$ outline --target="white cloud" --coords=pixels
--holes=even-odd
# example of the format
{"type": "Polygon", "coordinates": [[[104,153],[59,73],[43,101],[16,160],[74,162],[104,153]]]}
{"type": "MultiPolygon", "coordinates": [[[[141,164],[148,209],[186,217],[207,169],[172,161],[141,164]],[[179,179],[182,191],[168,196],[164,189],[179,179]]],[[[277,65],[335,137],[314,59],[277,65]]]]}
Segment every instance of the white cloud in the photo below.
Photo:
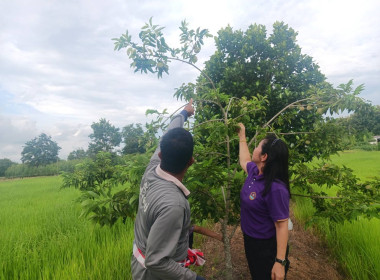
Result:
{"type": "Polygon", "coordinates": [[[0,158],[8,158],[14,161],[20,161],[22,148],[26,142],[34,138],[36,129],[36,123],[20,116],[15,116],[11,118],[6,118],[0,115],[0,153],[0,158]]]}
{"type": "MultiPolygon", "coordinates": [[[[119,128],[131,123],[146,123],[145,111],[150,108],[165,109],[173,113],[182,103],[172,99],[175,88],[186,82],[194,81],[199,73],[193,68],[173,62],[170,71],[170,75],[158,80],[154,75],[135,74],[129,67],[130,62],[124,51],[114,52],[111,38],[118,37],[128,29],[136,41],[140,28],[153,16],[153,22],[165,27],[164,32],[170,44],[178,45],[179,25],[185,18],[192,28],[208,28],[214,36],[219,29],[229,24],[235,29],[245,30],[252,23],[264,24],[270,34],[272,25],[276,20],[283,21],[298,32],[298,41],[304,53],[312,56],[328,79],[336,85],[354,78],[355,85],[367,84],[362,96],[376,104],[380,104],[379,85],[380,60],[377,48],[380,43],[380,18],[377,14],[380,9],[380,2],[375,0],[361,1],[324,0],[256,1],[239,0],[235,1],[186,1],[182,0],[156,1],[117,0],[105,1],[94,0],[68,1],[57,1],[36,0],[31,5],[28,0],[0,1],[0,124],[2,131],[9,131],[1,136],[0,157],[19,158],[24,143],[44,132],[51,136],[63,148],[60,155],[64,159],[74,148],[87,147],[92,123],[104,117],[119,128]]],[[[208,39],[198,66],[202,67],[202,63],[214,52],[213,39],[208,39]]]]}

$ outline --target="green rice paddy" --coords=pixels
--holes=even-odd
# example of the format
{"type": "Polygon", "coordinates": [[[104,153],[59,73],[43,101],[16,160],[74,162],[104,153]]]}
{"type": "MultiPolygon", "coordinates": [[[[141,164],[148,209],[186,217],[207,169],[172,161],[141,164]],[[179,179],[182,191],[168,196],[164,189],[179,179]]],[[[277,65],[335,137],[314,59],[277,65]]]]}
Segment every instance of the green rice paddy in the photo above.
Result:
{"type": "MultiPolygon", "coordinates": [[[[131,280],[130,265],[130,259],[132,250],[133,230],[133,224],[131,220],[125,224],[119,222],[111,228],[98,226],[83,218],[79,218],[81,210],[80,204],[74,201],[79,197],[80,191],[73,189],[60,189],[61,181],[60,177],[41,177],[33,178],[0,181],[0,279],[126,279],[131,280]]],[[[327,244],[348,275],[354,280],[380,279],[380,221],[376,219],[369,220],[364,219],[347,224],[332,226],[325,222],[318,225],[318,230],[322,232],[327,244]]],[[[343,164],[353,169],[362,180],[369,179],[375,176],[380,176],[380,152],[350,151],[333,157],[332,161],[336,164],[343,164]]],[[[312,216],[314,211],[309,200],[302,198],[295,198],[294,214],[299,221],[305,221],[312,216]]]]}
{"type": "MultiPolygon", "coordinates": [[[[346,222],[341,225],[334,225],[330,224],[326,221],[317,225],[318,230],[321,232],[332,252],[350,278],[357,280],[375,280],[380,279],[380,219],[360,219],[357,221],[351,222],[346,222]]],[[[380,177],[380,151],[361,151],[360,150],[343,152],[331,158],[332,162],[338,165],[344,165],[352,169],[356,175],[363,181],[373,179],[375,176],[380,177]]],[[[305,222],[313,215],[314,211],[313,207],[310,201],[304,198],[294,197],[296,203],[293,209],[297,220],[305,222]]]]}
{"type": "Polygon", "coordinates": [[[130,260],[132,248],[133,232],[133,223],[118,223],[113,227],[100,227],[83,218],[79,218],[81,208],[74,200],[79,197],[79,192],[74,189],[59,189],[61,182],[59,177],[40,177],[24,179],[0,181],[0,279],[131,279],[130,270],[130,260]]]}

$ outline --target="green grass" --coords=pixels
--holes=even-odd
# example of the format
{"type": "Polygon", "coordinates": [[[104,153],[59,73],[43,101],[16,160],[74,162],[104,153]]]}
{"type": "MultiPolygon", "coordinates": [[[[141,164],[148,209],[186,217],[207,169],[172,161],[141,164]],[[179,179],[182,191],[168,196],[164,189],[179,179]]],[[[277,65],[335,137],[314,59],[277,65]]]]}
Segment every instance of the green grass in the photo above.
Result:
{"type": "Polygon", "coordinates": [[[131,279],[130,268],[130,259],[132,250],[133,230],[133,223],[118,223],[112,228],[96,226],[84,218],[78,218],[80,214],[80,205],[74,201],[80,194],[76,189],[68,189],[58,190],[61,183],[60,177],[41,177],[4,181],[0,181],[0,279],[131,279]]]}
{"type": "MultiPolygon", "coordinates": [[[[327,220],[315,225],[322,234],[334,255],[344,269],[351,278],[357,280],[371,280],[380,279],[380,219],[360,219],[360,220],[337,225],[330,224],[327,220]]],[[[344,152],[332,157],[332,163],[339,165],[344,165],[352,169],[357,176],[362,180],[369,180],[376,176],[380,177],[380,151],[374,151],[370,152],[357,150],[344,152]]],[[[296,202],[293,208],[296,219],[303,222],[307,221],[313,215],[314,211],[312,204],[309,200],[303,198],[295,197],[294,200],[296,202]]]]}
{"type": "Polygon", "coordinates": [[[331,161],[335,164],[340,165],[344,165],[352,169],[355,175],[362,180],[369,180],[375,177],[380,177],[380,151],[373,151],[353,150],[345,151],[331,157],[331,161]]]}

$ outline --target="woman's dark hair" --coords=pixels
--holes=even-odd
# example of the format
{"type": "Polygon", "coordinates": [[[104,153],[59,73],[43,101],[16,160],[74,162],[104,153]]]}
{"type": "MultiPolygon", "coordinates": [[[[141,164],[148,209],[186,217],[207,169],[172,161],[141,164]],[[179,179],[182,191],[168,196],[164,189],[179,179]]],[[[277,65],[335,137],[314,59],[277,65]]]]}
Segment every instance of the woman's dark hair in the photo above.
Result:
{"type": "Polygon", "coordinates": [[[265,187],[263,193],[263,197],[270,191],[273,181],[278,180],[282,181],[286,186],[290,196],[289,176],[288,163],[289,153],[287,145],[280,139],[269,133],[264,139],[262,147],[262,154],[267,154],[267,158],[263,170],[265,181],[265,187]]]}
{"type": "Polygon", "coordinates": [[[178,174],[182,172],[192,157],[193,153],[193,146],[194,148],[193,139],[191,133],[183,128],[175,128],[168,131],[162,138],[160,143],[161,155],[161,163],[160,165],[163,170],[170,172],[174,174],[178,174]]]}

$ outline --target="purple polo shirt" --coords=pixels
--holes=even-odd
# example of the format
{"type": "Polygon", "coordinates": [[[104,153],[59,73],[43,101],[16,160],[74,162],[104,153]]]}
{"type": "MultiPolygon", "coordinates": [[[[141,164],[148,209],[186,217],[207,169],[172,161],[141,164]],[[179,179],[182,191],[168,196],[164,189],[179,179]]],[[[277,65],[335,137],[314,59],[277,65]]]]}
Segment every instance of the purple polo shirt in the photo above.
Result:
{"type": "Polygon", "coordinates": [[[265,184],[263,175],[259,175],[259,170],[254,162],[249,162],[247,165],[248,176],[240,193],[241,211],[241,226],[242,230],[245,234],[254,238],[262,239],[266,239],[274,237],[276,233],[275,225],[274,222],[289,218],[289,194],[285,184],[281,181],[277,180],[272,183],[271,191],[263,198],[262,194],[265,184]]]}

